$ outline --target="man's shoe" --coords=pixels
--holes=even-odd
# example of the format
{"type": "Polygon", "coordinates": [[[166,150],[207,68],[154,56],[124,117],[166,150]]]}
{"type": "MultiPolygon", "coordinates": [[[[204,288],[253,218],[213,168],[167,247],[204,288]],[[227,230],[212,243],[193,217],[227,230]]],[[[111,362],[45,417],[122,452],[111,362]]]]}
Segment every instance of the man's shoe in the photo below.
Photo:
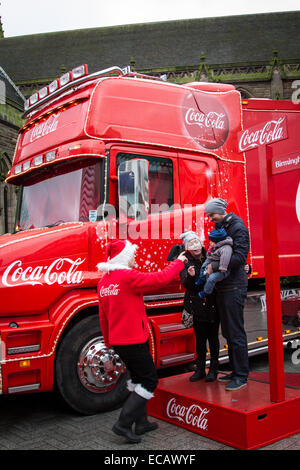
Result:
{"type": "Polygon", "coordinates": [[[205,379],[206,382],[212,382],[216,380],[217,378],[218,370],[214,368],[210,368],[208,373],[205,379]]]}
{"type": "Polygon", "coordinates": [[[229,383],[229,384],[225,386],[225,390],[229,391],[233,391],[238,390],[246,386],[247,385],[247,381],[243,381],[240,379],[236,377],[229,383]]]}
{"type": "Polygon", "coordinates": [[[232,381],[234,377],[234,374],[232,373],[231,373],[221,376],[218,377],[217,380],[222,383],[228,383],[232,381]]]}
{"type": "Polygon", "coordinates": [[[189,380],[192,382],[194,382],[202,379],[206,377],[205,369],[199,368],[198,370],[197,368],[193,375],[190,376],[189,380]]]}

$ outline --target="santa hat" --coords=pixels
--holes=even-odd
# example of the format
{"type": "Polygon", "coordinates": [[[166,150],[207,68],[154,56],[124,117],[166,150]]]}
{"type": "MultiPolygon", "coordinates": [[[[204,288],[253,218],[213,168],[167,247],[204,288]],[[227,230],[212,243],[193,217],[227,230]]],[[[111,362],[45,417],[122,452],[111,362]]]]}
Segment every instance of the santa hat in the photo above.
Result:
{"type": "Polygon", "coordinates": [[[105,254],[105,262],[97,264],[98,270],[108,272],[113,270],[124,269],[130,269],[128,265],[134,254],[137,248],[137,245],[132,244],[127,240],[112,240],[107,244],[105,254]]]}

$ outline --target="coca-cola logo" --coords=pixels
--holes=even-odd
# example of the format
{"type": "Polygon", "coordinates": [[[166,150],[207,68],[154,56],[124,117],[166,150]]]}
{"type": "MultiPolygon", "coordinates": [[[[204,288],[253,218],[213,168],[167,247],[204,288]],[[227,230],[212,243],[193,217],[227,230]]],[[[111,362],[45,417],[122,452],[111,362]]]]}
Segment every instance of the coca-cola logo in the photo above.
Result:
{"type": "Polygon", "coordinates": [[[107,287],[102,286],[99,292],[99,293],[101,297],[114,295],[118,295],[119,291],[120,291],[119,286],[119,284],[111,284],[107,287]]]}
{"type": "Polygon", "coordinates": [[[259,125],[245,130],[239,134],[239,151],[241,152],[253,149],[267,144],[271,144],[277,141],[282,140],[287,138],[286,120],[284,115],[277,119],[268,121],[268,122],[259,125]]]}
{"type": "Polygon", "coordinates": [[[52,114],[48,119],[44,121],[39,124],[35,125],[31,131],[30,136],[30,142],[33,142],[38,139],[50,133],[55,131],[57,129],[59,121],[58,122],[59,116],[58,114],[52,114]]]}
{"type": "Polygon", "coordinates": [[[2,284],[9,287],[19,285],[44,285],[42,284],[52,285],[56,283],[60,285],[64,283],[69,284],[80,284],[83,278],[83,272],[77,269],[85,260],[85,259],[78,258],[74,260],[67,258],[59,258],[54,261],[48,266],[35,266],[37,267],[28,266],[24,268],[21,260],[16,260],[7,267],[2,276],[2,284]]]}
{"type": "Polygon", "coordinates": [[[216,149],[223,145],[227,138],[229,130],[229,123],[227,113],[218,99],[208,94],[201,94],[201,98],[197,93],[191,93],[185,97],[183,105],[184,114],[183,118],[185,127],[188,133],[197,144],[208,149],[216,149]]]}
{"type": "Polygon", "coordinates": [[[207,408],[202,407],[196,404],[192,404],[188,407],[187,407],[176,402],[176,397],[169,400],[166,408],[166,412],[168,417],[179,421],[197,428],[204,430],[208,430],[208,413],[211,411],[207,408]]]}

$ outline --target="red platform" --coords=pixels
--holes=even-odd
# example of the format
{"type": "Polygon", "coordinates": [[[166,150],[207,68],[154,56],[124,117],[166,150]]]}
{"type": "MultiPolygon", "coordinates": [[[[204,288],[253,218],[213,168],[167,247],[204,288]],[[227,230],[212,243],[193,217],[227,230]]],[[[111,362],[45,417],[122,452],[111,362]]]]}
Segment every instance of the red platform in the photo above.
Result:
{"type": "Polygon", "coordinates": [[[148,406],[149,415],[163,420],[209,438],[239,449],[255,449],[300,432],[300,389],[285,387],[285,400],[278,403],[271,403],[270,398],[269,383],[254,380],[250,378],[246,387],[234,392],[225,391],[225,385],[219,382],[207,383],[203,380],[193,383],[189,381],[190,372],[172,377],[161,379],[155,393],[155,397],[149,401],[148,406]]]}

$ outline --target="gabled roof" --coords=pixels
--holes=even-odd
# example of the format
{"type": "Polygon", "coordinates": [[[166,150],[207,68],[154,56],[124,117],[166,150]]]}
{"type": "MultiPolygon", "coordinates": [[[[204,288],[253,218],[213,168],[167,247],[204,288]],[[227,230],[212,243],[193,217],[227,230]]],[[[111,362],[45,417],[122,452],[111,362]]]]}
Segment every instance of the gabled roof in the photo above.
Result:
{"type": "Polygon", "coordinates": [[[23,109],[25,99],[23,95],[17,87],[4,70],[0,65],[0,81],[5,83],[4,84],[4,90],[2,89],[3,92],[5,89],[5,100],[7,99],[22,107],[23,109]]]}
{"type": "Polygon", "coordinates": [[[200,63],[201,52],[204,52],[207,64],[225,64],[269,62],[274,48],[278,50],[279,57],[289,60],[300,59],[300,44],[299,40],[300,20],[300,11],[293,12],[271,13],[184,20],[89,29],[67,31],[23,36],[0,39],[0,63],[15,81],[29,81],[41,79],[50,79],[61,75],[62,64],[68,70],[82,63],[88,63],[90,73],[113,65],[123,66],[129,63],[131,57],[135,59],[137,69],[142,70],[148,69],[195,65],[200,63]]]}

